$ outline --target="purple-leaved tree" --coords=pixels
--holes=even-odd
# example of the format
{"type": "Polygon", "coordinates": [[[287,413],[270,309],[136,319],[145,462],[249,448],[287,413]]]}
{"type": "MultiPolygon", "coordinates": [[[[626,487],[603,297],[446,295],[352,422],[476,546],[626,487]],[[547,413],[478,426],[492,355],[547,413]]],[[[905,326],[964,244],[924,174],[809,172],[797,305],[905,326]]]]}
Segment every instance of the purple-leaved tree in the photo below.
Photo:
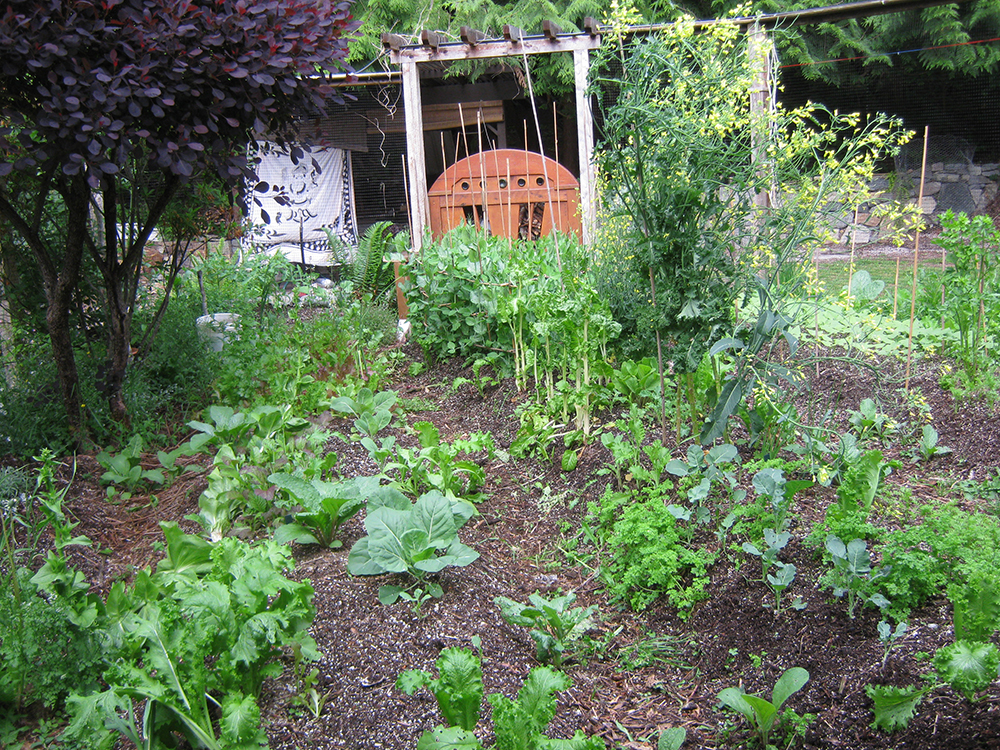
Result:
{"type": "Polygon", "coordinates": [[[18,233],[38,264],[45,292],[47,325],[69,427],[77,441],[85,438],[69,314],[84,254],[90,252],[98,265],[105,289],[109,370],[105,383],[113,417],[128,420],[121,385],[130,351],[130,329],[145,242],[179,185],[194,174],[213,169],[230,186],[248,177],[247,145],[259,137],[290,144],[297,116],[323,105],[316,77],[345,68],[347,34],[354,29],[347,2],[301,0],[7,0],[0,11],[0,215],[18,233]],[[122,234],[120,227],[131,193],[130,179],[139,173],[150,190],[135,232],[122,234]],[[37,188],[31,201],[12,200],[3,182],[15,170],[31,175],[37,188]],[[63,205],[63,225],[57,241],[42,230],[44,212],[54,198],[63,205]]]}

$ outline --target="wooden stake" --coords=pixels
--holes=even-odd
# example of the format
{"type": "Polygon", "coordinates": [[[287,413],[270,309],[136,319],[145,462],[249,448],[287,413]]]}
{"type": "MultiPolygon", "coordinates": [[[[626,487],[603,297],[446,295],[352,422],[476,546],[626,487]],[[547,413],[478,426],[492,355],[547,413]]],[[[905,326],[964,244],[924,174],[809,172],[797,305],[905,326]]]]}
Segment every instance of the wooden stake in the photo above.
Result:
{"type": "MultiPolygon", "coordinates": [[[[913,343],[913,330],[914,324],[919,246],[920,230],[918,225],[914,240],[914,247],[911,292],[911,305],[909,325],[908,344],[904,390],[908,392],[909,388],[913,343]]],[[[922,204],[926,171],[929,131],[929,125],[925,127],[920,184],[918,195],[918,207],[922,214],[922,204]]]]}

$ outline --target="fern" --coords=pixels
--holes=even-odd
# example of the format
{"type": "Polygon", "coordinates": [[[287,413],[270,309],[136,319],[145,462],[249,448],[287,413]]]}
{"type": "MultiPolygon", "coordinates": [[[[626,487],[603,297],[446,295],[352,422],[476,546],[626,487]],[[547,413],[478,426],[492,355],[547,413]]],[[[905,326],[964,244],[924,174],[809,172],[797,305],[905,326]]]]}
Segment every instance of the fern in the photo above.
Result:
{"type": "Polygon", "coordinates": [[[391,264],[385,261],[385,256],[394,236],[391,231],[391,222],[383,221],[373,225],[365,232],[360,241],[352,264],[351,277],[355,296],[373,302],[377,302],[387,297],[387,293],[394,283],[394,276],[391,264]]]}

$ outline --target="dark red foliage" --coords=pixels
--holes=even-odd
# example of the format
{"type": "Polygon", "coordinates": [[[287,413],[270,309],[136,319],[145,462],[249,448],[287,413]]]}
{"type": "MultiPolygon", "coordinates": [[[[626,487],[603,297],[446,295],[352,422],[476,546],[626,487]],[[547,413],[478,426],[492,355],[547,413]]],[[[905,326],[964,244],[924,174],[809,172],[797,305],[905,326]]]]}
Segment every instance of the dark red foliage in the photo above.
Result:
{"type": "Polygon", "coordinates": [[[345,35],[353,29],[348,3],[325,0],[198,0],[186,3],[173,0],[8,0],[0,18],[0,124],[0,177],[14,169],[49,171],[53,165],[67,175],[85,174],[95,188],[103,175],[115,174],[132,157],[148,158],[156,168],[184,178],[206,168],[216,168],[227,181],[236,181],[243,175],[245,144],[265,133],[273,140],[287,137],[297,115],[321,104],[315,89],[302,79],[341,69],[348,50],[345,35]]]}

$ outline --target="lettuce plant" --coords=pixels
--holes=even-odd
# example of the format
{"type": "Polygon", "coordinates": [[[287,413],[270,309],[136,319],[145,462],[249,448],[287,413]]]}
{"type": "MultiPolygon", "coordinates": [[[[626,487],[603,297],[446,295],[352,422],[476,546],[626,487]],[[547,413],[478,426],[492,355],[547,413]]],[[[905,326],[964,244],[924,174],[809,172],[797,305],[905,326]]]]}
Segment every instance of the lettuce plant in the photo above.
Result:
{"type": "Polygon", "coordinates": [[[434,695],[447,725],[451,727],[459,727],[470,732],[474,729],[477,723],[484,694],[481,665],[478,658],[469,650],[456,647],[443,649],[436,663],[440,677],[436,679],[423,670],[408,670],[400,674],[396,682],[397,688],[411,696],[422,687],[427,687],[434,695]]]}
{"type": "MultiPolygon", "coordinates": [[[[417,750],[483,750],[484,746],[473,732],[478,722],[483,693],[480,660],[470,650],[455,648],[444,649],[437,663],[440,675],[437,680],[421,670],[410,670],[401,674],[396,686],[411,696],[420,687],[428,687],[435,696],[448,725],[438,727],[425,733],[418,742],[417,750]]],[[[545,666],[532,669],[514,700],[497,693],[486,697],[491,706],[496,750],[537,750],[541,748],[558,747],[564,750],[606,750],[603,740],[597,737],[588,737],[578,730],[569,740],[552,740],[543,734],[556,712],[555,693],[570,688],[570,677],[545,666]]],[[[676,735],[668,734],[667,743],[676,735]]]]}
{"type": "Polygon", "coordinates": [[[215,750],[259,747],[265,740],[257,699],[264,679],[282,674],[281,657],[286,648],[298,652],[302,660],[316,661],[320,656],[308,630],[314,616],[312,585],[290,580],[283,573],[293,565],[290,550],[269,540],[253,547],[231,537],[214,544],[184,533],[174,523],[162,523],[168,553],[153,575],[147,570],[139,572],[132,587],[116,582],[108,595],[101,618],[109,640],[118,644],[120,657],[105,670],[106,690],[72,695],[68,702],[72,721],[65,736],[103,747],[109,732],[122,734],[140,748],[173,747],[181,734],[194,746],[215,750]],[[136,715],[137,707],[144,706],[141,720],[136,715]]]}
{"type": "Polygon", "coordinates": [[[874,726],[889,732],[907,727],[924,695],[946,683],[972,701],[996,679],[1000,670],[1000,653],[994,644],[959,640],[952,644],[940,648],[933,658],[934,674],[925,676],[929,683],[924,686],[899,687],[886,685],[866,685],[866,692],[873,702],[874,726]]]}

